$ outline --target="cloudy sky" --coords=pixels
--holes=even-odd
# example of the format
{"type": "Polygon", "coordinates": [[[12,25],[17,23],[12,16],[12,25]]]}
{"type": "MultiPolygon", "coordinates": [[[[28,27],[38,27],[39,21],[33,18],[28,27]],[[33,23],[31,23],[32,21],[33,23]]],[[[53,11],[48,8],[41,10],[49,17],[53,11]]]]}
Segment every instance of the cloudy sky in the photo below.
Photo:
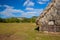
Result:
{"type": "Polygon", "coordinates": [[[49,3],[51,0],[0,0],[0,17],[4,18],[13,17],[24,17],[31,18],[33,16],[39,16],[41,13],[49,3]]]}

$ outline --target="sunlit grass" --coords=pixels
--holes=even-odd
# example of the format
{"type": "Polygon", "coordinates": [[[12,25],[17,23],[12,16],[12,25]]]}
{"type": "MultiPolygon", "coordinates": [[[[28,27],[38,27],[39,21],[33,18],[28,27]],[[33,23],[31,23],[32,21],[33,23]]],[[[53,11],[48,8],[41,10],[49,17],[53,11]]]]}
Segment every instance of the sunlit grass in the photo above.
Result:
{"type": "Polygon", "coordinates": [[[56,35],[52,34],[54,35],[50,34],[46,34],[38,32],[35,30],[33,29],[37,27],[36,26],[35,23],[0,23],[0,34],[5,34],[3,35],[8,34],[12,34],[10,38],[10,39],[7,40],[60,40],[60,35],[56,35]]]}

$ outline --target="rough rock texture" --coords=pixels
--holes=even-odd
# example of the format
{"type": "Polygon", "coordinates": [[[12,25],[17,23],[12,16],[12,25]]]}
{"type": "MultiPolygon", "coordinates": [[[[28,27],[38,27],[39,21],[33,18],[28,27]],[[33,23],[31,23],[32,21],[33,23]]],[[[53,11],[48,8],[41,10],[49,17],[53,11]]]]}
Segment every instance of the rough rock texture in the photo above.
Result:
{"type": "Polygon", "coordinates": [[[36,23],[40,28],[40,30],[45,31],[53,31],[51,32],[55,31],[53,32],[59,31],[60,33],[60,0],[51,0],[51,1],[44,11],[43,10],[43,14],[42,12],[38,18],[37,17],[36,23]]]}

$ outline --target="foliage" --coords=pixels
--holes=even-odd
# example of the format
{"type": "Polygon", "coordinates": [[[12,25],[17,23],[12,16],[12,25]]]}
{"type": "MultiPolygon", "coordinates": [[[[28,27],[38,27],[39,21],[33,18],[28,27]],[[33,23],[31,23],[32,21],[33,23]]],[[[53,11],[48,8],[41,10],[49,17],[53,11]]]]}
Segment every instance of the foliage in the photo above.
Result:
{"type": "Polygon", "coordinates": [[[29,22],[34,23],[37,17],[35,16],[34,16],[30,18],[21,17],[19,18],[14,17],[8,18],[0,18],[0,22],[7,23],[31,23],[29,22]]]}

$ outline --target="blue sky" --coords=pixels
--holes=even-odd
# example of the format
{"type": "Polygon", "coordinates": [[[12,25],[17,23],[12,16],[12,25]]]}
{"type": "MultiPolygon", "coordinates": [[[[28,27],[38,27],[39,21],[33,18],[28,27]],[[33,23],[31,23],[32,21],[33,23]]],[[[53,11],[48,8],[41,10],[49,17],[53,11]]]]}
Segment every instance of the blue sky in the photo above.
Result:
{"type": "Polygon", "coordinates": [[[0,0],[0,17],[4,18],[13,17],[24,17],[31,18],[33,16],[39,16],[41,13],[49,3],[51,0],[0,0]]]}

